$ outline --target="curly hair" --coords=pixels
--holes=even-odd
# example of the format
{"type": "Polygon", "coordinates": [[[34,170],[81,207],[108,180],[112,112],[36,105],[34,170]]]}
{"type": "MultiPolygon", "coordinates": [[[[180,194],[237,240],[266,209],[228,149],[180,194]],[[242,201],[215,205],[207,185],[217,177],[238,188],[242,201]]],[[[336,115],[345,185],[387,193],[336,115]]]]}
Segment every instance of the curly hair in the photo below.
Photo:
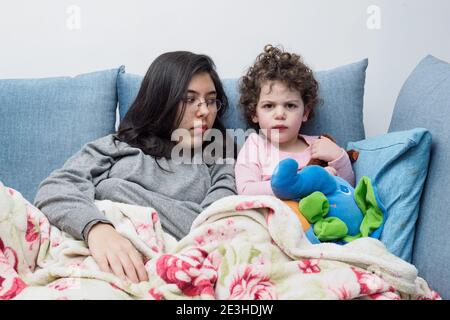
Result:
{"type": "Polygon", "coordinates": [[[314,108],[319,104],[318,89],[318,83],[314,77],[311,69],[303,63],[302,58],[297,54],[285,52],[284,50],[268,44],[264,48],[264,52],[258,55],[254,64],[249,69],[245,75],[239,80],[240,104],[249,127],[259,130],[259,125],[252,122],[252,117],[256,115],[256,106],[258,102],[262,86],[268,81],[279,81],[286,85],[289,89],[298,91],[300,94],[306,108],[310,108],[309,120],[314,116],[314,108]]]}

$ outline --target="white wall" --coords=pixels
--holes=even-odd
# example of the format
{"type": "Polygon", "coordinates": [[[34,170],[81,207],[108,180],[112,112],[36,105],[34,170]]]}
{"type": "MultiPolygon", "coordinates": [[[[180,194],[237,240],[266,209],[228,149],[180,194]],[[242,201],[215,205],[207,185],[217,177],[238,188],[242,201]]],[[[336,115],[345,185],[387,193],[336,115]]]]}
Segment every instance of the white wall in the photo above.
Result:
{"type": "Polygon", "coordinates": [[[123,1],[101,0],[0,0],[0,78],[21,78],[69,75],[126,65],[128,72],[143,74],[153,59],[163,52],[171,50],[189,50],[210,55],[216,62],[221,77],[240,77],[266,43],[283,45],[285,49],[299,53],[314,70],[328,69],[369,57],[369,65],[367,73],[364,116],[367,136],[386,133],[396,98],[402,84],[419,60],[429,53],[450,62],[450,0],[225,0],[193,0],[145,1],[133,0],[123,1]],[[367,11],[373,5],[380,9],[379,21],[373,11],[367,11]],[[379,22],[380,29],[369,29],[368,24],[379,22]],[[80,10],[78,16],[72,5],[80,10]]]}

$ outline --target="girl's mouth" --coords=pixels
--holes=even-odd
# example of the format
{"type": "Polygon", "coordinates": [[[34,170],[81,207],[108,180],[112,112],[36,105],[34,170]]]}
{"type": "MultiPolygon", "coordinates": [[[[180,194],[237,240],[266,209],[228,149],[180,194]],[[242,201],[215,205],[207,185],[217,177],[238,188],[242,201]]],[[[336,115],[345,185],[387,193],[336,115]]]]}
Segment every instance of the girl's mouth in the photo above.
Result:
{"type": "Polygon", "coordinates": [[[283,125],[278,125],[271,128],[274,130],[279,130],[279,132],[282,132],[286,130],[287,128],[288,130],[288,127],[283,125]]]}
{"type": "Polygon", "coordinates": [[[208,130],[208,126],[207,125],[203,125],[201,126],[195,126],[193,129],[194,133],[197,134],[203,134],[208,130]]]}

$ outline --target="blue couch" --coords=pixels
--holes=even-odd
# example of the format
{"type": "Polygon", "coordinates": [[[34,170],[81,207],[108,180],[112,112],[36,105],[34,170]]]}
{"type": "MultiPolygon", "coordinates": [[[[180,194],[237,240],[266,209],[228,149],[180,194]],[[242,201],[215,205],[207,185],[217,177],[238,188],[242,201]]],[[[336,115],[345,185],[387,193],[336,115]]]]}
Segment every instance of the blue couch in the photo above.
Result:
{"type": "MultiPolygon", "coordinates": [[[[32,203],[39,183],[55,169],[61,167],[67,159],[86,143],[113,132],[117,122],[122,118],[133,100],[142,77],[126,73],[123,66],[115,69],[94,72],[74,77],[63,77],[39,79],[0,79],[0,182],[19,191],[32,203]],[[116,111],[120,116],[116,120],[116,111]]],[[[412,261],[433,289],[439,292],[443,298],[450,298],[450,262],[450,250],[447,244],[450,240],[450,197],[446,196],[450,189],[450,171],[447,167],[450,160],[450,130],[446,127],[450,117],[450,64],[428,55],[418,65],[403,85],[397,100],[389,129],[391,133],[420,127],[428,130],[418,132],[432,138],[431,149],[419,152],[426,153],[426,180],[416,182],[421,186],[413,196],[417,199],[414,205],[410,233],[412,261]]],[[[365,141],[363,121],[363,103],[365,72],[367,65],[367,59],[354,64],[332,70],[317,72],[323,104],[316,114],[316,118],[305,129],[308,134],[330,133],[341,146],[358,146],[357,141],[365,141]]],[[[243,120],[237,110],[238,93],[236,79],[226,79],[224,83],[231,107],[222,118],[228,128],[245,128],[243,120]]],[[[412,180],[416,176],[411,172],[412,180]]],[[[407,195],[401,195],[404,201],[407,195]]]]}

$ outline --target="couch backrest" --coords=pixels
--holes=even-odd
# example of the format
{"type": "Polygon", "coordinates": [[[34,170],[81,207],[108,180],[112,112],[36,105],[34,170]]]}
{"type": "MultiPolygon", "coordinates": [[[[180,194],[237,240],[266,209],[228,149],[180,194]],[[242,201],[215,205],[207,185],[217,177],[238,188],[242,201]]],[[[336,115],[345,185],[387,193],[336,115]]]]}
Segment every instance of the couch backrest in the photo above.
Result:
{"type": "Polygon", "coordinates": [[[427,128],[432,133],[432,140],[431,155],[428,173],[421,199],[421,203],[418,222],[416,226],[416,233],[413,252],[413,262],[419,270],[419,275],[425,278],[433,289],[438,291],[445,298],[450,299],[450,251],[449,247],[450,239],[450,199],[448,195],[450,190],[450,172],[449,168],[450,158],[450,131],[448,123],[450,122],[450,64],[431,56],[427,56],[418,65],[406,81],[401,90],[398,97],[389,129],[390,132],[421,127],[427,128]]]}
{"type": "Polygon", "coordinates": [[[117,101],[116,86],[118,69],[107,70],[79,75],[75,77],[60,77],[36,79],[22,79],[0,80],[0,180],[5,185],[13,188],[20,192],[28,201],[33,202],[39,183],[54,170],[62,166],[66,160],[86,143],[113,132],[115,128],[117,101]]]}

